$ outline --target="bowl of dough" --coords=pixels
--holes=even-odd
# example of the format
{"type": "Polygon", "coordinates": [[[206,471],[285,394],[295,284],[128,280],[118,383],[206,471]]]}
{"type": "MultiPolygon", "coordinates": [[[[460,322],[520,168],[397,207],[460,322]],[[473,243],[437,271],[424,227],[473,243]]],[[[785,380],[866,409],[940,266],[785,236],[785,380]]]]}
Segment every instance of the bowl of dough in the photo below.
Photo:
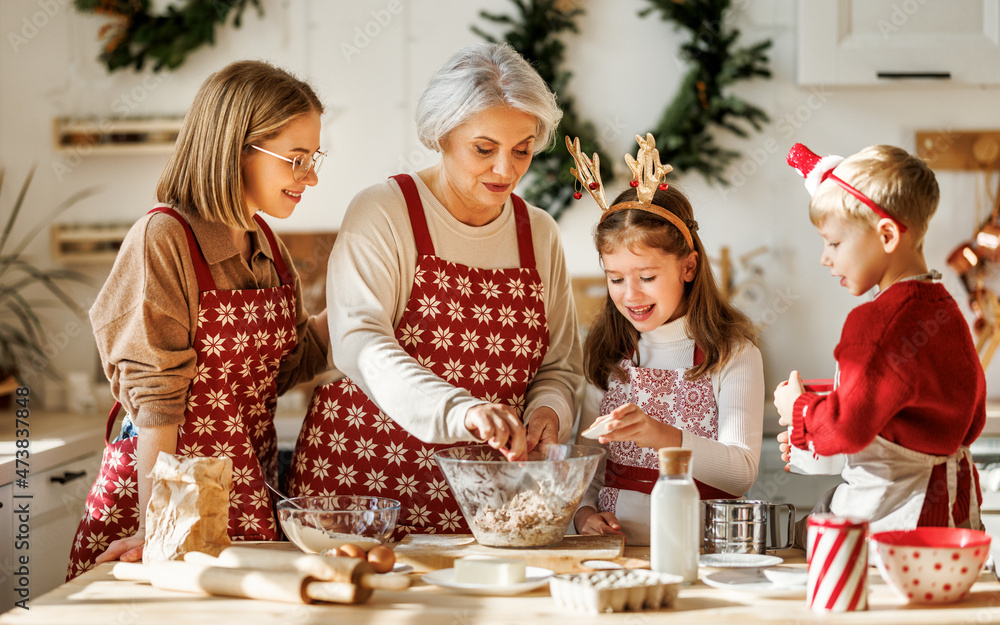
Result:
{"type": "Polygon", "coordinates": [[[310,496],[282,499],[276,504],[279,521],[285,536],[304,552],[314,554],[337,548],[347,544],[354,544],[366,550],[390,540],[396,525],[401,506],[399,501],[383,497],[359,495],[330,495],[326,496],[310,496]]]}
{"type": "Polygon", "coordinates": [[[605,452],[601,448],[590,446],[549,444],[536,447],[524,461],[509,461],[498,451],[486,445],[470,445],[454,447],[437,452],[434,456],[444,475],[478,544],[495,547],[541,547],[556,544],[562,540],[584,493],[590,484],[599,463],[605,452]]]}

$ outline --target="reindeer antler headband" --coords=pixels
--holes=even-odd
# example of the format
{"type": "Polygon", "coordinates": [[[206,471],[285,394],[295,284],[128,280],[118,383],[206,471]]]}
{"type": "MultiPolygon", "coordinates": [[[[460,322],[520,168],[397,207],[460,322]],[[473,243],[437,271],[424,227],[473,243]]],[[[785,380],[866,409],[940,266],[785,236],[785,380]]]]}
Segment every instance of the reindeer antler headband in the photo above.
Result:
{"type": "Polygon", "coordinates": [[[567,135],[565,139],[566,145],[576,164],[576,168],[571,167],[570,172],[586,188],[602,210],[601,222],[614,212],[629,209],[640,209],[654,214],[673,224],[682,234],[689,248],[694,251],[693,237],[690,230],[698,225],[689,226],[683,219],[666,209],[651,203],[656,189],[667,190],[668,184],[659,182],[661,178],[673,169],[671,165],[660,163],[658,151],[655,147],[655,138],[648,132],[645,139],[636,134],[639,147],[636,159],[627,153],[624,160],[634,175],[630,185],[637,190],[638,201],[622,202],[609,207],[600,176],[600,156],[595,152],[592,160],[582,153],[578,137],[572,140],[567,135]]]}
{"type": "Polygon", "coordinates": [[[877,204],[854,187],[832,172],[845,158],[831,154],[822,158],[800,143],[796,143],[790,150],[786,158],[787,163],[798,171],[805,179],[805,186],[810,195],[814,195],[820,185],[827,179],[831,180],[860,201],[882,218],[887,218],[894,222],[901,232],[906,232],[907,227],[877,204]]]}

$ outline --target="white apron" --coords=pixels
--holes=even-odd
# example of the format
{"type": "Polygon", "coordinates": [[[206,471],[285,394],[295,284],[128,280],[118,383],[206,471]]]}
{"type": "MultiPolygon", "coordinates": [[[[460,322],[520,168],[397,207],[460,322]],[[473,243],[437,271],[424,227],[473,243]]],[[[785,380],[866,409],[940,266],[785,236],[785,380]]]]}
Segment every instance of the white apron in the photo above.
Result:
{"type": "Polygon", "coordinates": [[[969,464],[970,484],[969,526],[975,530],[981,527],[979,503],[975,486],[975,472],[968,446],[963,446],[950,456],[937,456],[923,453],[898,445],[878,436],[872,443],[858,453],[847,455],[847,462],[842,474],[845,483],[838,486],[830,503],[831,512],[839,516],[852,516],[870,519],[870,533],[893,530],[906,530],[916,528],[925,501],[932,472],[937,465],[946,464],[949,527],[955,526],[952,510],[957,496],[959,464],[964,457],[969,464]]]}

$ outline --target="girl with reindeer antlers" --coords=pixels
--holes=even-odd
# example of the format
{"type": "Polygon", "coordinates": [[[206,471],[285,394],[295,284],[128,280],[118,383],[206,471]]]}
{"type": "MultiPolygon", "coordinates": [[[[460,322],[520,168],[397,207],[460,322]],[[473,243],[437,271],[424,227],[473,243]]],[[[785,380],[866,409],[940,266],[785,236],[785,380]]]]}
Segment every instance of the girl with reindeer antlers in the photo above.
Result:
{"type": "Polygon", "coordinates": [[[650,530],[650,493],[658,476],[657,449],[664,447],[685,447],[693,450],[693,471],[702,499],[741,497],[756,479],[762,434],[764,383],[761,356],[755,344],[755,331],[749,319],[725,300],[718,288],[702,244],[689,200],[677,189],[659,181],[673,168],[660,163],[653,136],[649,134],[639,138],[638,158],[624,157],[633,174],[632,184],[608,205],[600,175],[598,154],[592,160],[580,152],[579,141],[565,140],[577,166],[570,172],[585,186],[603,211],[593,237],[606,275],[609,293],[603,310],[589,333],[584,346],[587,387],[581,419],[581,444],[604,445],[608,453],[575,515],[575,526],[581,534],[624,534],[630,545],[649,545],[650,530]]]}

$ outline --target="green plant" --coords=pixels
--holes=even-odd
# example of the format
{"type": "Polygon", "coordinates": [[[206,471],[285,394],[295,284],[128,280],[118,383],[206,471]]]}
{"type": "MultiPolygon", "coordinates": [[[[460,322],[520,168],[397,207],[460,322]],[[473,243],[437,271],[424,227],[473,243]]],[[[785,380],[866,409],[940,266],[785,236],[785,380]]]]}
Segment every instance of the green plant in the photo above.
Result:
{"type": "Polygon", "coordinates": [[[262,17],[263,9],[259,0],[188,0],[168,5],[162,13],[153,12],[150,0],[74,0],[77,11],[107,16],[112,19],[100,30],[100,36],[105,39],[104,49],[99,58],[107,67],[109,72],[128,67],[141,71],[147,59],[153,60],[153,71],[177,69],[191,53],[205,45],[214,46],[216,26],[224,26],[233,13],[233,27],[240,28],[243,13],[248,5],[253,5],[262,17]]]}
{"type": "MultiPolygon", "coordinates": [[[[45,335],[41,319],[36,311],[57,304],[68,308],[79,316],[84,316],[85,312],[63,287],[69,282],[88,283],[86,276],[73,270],[57,268],[42,269],[24,255],[28,245],[50,224],[54,217],[80,200],[94,193],[95,189],[90,188],[77,192],[56,206],[47,217],[37,224],[15,245],[10,240],[12,231],[22,208],[35,171],[34,166],[24,180],[0,234],[0,384],[11,375],[23,382],[23,376],[28,373],[40,373],[53,379],[60,377],[45,353],[45,335]],[[31,292],[48,294],[56,298],[35,299],[31,292]]],[[[0,193],[3,189],[5,172],[0,168],[0,193]]],[[[7,211],[0,209],[0,216],[7,211]]]]}

